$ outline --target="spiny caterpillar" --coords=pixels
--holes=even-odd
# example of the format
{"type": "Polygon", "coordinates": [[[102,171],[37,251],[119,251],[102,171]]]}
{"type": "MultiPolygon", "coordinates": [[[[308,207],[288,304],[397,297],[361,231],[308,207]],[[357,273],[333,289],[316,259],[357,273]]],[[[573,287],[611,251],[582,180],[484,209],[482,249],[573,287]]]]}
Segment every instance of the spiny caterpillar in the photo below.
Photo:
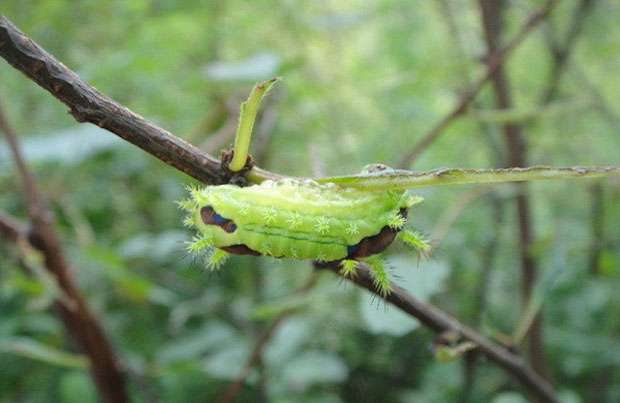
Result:
{"type": "MultiPolygon", "coordinates": [[[[190,198],[179,205],[189,213],[184,224],[196,229],[198,234],[188,248],[192,253],[208,251],[207,265],[212,269],[219,268],[225,261],[229,253],[245,255],[264,255],[279,258],[310,259],[322,262],[339,262],[343,275],[354,276],[359,262],[364,261],[372,271],[376,286],[384,294],[389,293],[390,287],[389,277],[384,264],[378,255],[390,245],[396,237],[425,254],[431,249],[427,242],[415,233],[403,230],[408,214],[408,209],[422,200],[403,191],[371,192],[337,186],[333,183],[321,184],[314,181],[288,178],[245,187],[230,185],[209,186],[201,189],[196,188],[190,189],[190,198]]],[[[386,166],[374,165],[366,169],[363,174],[378,169],[387,170],[386,166]]]]}
{"type": "Polygon", "coordinates": [[[384,296],[390,292],[390,279],[380,255],[397,237],[424,255],[430,251],[430,245],[418,234],[403,229],[408,217],[408,210],[422,199],[406,194],[408,189],[425,186],[476,183],[496,183],[551,179],[620,176],[620,167],[575,167],[569,168],[539,167],[496,169],[442,169],[421,173],[392,169],[380,164],[373,164],[364,169],[361,174],[312,180],[290,178],[273,180],[257,177],[248,154],[253,126],[261,100],[277,80],[275,78],[256,85],[246,101],[242,103],[234,147],[222,160],[222,166],[230,172],[258,184],[246,187],[238,187],[230,184],[190,189],[190,198],[178,204],[189,213],[184,224],[199,231],[187,249],[193,253],[207,253],[207,266],[213,270],[222,266],[230,254],[263,255],[279,258],[310,259],[331,265],[336,263],[344,276],[355,276],[359,263],[363,261],[371,270],[377,291],[384,296]]]}

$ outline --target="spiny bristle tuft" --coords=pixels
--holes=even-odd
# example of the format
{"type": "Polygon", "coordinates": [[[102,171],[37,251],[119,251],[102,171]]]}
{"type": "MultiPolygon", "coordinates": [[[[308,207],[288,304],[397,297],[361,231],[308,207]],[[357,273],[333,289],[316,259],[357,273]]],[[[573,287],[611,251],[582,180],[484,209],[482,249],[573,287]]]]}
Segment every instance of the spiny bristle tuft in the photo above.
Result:
{"type": "Polygon", "coordinates": [[[340,266],[341,268],[340,273],[345,277],[355,277],[357,274],[357,270],[359,262],[355,260],[349,259],[345,259],[340,262],[340,266]]]}
{"type": "Polygon", "coordinates": [[[408,196],[405,203],[405,207],[408,208],[420,203],[423,202],[424,198],[420,196],[408,196]]]}
{"type": "Polygon", "coordinates": [[[183,221],[183,225],[188,228],[190,228],[194,226],[195,225],[194,218],[194,217],[190,215],[186,217],[185,217],[183,221]]]}
{"type": "Polygon", "coordinates": [[[393,212],[388,219],[387,225],[391,228],[393,229],[400,230],[406,224],[407,220],[406,218],[402,216],[399,212],[393,212]]]}
{"type": "Polygon", "coordinates": [[[231,255],[225,251],[218,248],[214,248],[214,250],[209,255],[206,260],[206,264],[208,269],[213,271],[217,270],[223,266],[231,255]]]}
{"type": "Polygon", "coordinates": [[[195,254],[200,253],[213,247],[213,240],[211,237],[203,236],[195,236],[192,241],[187,243],[187,249],[189,253],[195,254]]]}
{"type": "Polygon", "coordinates": [[[184,199],[186,200],[181,200],[176,202],[178,208],[187,212],[191,212],[195,210],[198,206],[195,200],[193,199],[184,199]]]}
{"type": "Polygon", "coordinates": [[[374,255],[366,259],[365,261],[371,270],[374,285],[378,292],[381,297],[385,297],[390,294],[391,290],[391,285],[388,271],[382,258],[378,255],[374,255]]]}
{"type": "Polygon", "coordinates": [[[214,197],[214,195],[212,187],[203,187],[203,188],[196,186],[189,186],[188,189],[191,198],[196,202],[196,207],[201,206],[210,202],[212,197],[214,197]]]}
{"type": "Polygon", "coordinates": [[[423,257],[429,257],[431,250],[431,246],[429,242],[420,234],[416,232],[408,231],[401,231],[398,236],[404,243],[413,248],[423,257]]]}
{"type": "Polygon", "coordinates": [[[315,260],[318,262],[322,263],[327,261],[327,259],[325,253],[321,252],[319,252],[315,260]]]}
{"type": "Polygon", "coordinates": [[[186,186],[186,190],[190,195],[195,200],[200,193],[202,189],[200,187],[196,185],[191,184],[186,186]]]}

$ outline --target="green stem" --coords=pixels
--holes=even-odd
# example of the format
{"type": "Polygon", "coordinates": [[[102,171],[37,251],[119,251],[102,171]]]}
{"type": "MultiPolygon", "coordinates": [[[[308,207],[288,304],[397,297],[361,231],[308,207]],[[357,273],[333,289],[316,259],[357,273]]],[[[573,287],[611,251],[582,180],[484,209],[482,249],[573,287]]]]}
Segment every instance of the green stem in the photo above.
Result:
{"type": "Polygon", "coordinates": [[[255,85],[246,101],[241,104],[239,122],[236,134],[235,140],[233,157],[229,165],[229,169],[235,173],[243,169],[246,163],[249,151],[253,127],[260,104],[264,96],[279,78],[273,78],[255,85]]]}
{"type": "Polygon", "coordinates": [[[322,178],[316,179],[320,183],[333,183],[345,187],[352,187],[370,191],[401,190],[413,188],[444,185],[471,184],[478,184],[560,179],[588,178],[620,176],[620,167],[560,167],[535,166],[526,168],[484,169],[468,169],[446,168],[423,172],[416,172],[404,170],[390,170],[369,174],[322,178]]]}

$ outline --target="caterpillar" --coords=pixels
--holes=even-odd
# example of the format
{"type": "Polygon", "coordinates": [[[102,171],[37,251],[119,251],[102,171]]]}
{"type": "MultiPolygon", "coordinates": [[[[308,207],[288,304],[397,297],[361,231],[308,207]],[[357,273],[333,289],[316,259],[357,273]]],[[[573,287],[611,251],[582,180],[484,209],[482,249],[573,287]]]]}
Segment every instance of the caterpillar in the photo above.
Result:
{"type": "Polygon", "coordinates": [[[407,222],[410,208],[423,200],[407,193],[408,189],[422,186],[476,183],[492,183],[550,179],[595,177],[620,175],[620,167],[575,167],[569,168],[539,167],[496,169],[441,169],[419,173],[393,169],[381,164],[373,164],[364,168],[360,174],[314,180],[289,178],[263,181],[253,173],[251,158],[248,154],[254,121],[262,99],[279,78],[273,78],[254,86],[246,101],[241,104],[239,121],[233,149],[223,154],[222,167],[234,174],[247,176],[256,185],[240,187],[229,184],[190,189],[190,197],[178,204],[188,213],[184,224],[197,230],[197,234],[187,248],[192,253],[206,253],[208,268],[215,269],[220,268],[231,254],[271,256],[277,258],[310,259],[328,264],[338,264],[344,276],[355,276],[360,262],[364,261],[371,270],[377,290],[385,297],[391,290],[389,276],[380,255],[397,237],[424,255],[430,251],[430,244],[417,233],[403,229],[407,222]]]}
{"type": "MultiPolygon", "coordinates": [[[[228,184],[190,189],[190,197],[178,204],[188,213],[184,224],[197,230],[197,234],[188,246],[190,253],[206,253],[208,268],[215,269],[221,267],[230,254],[271,256],[276,258],[309,259],[321,262],[337,262],[345,276],[354,276],[359,263],[364,261],[371,270],[378,290],[385,295],[390,291],[389,276],[380,255],[397,237],[425,255],[431,247],[419,234],[402,229],[407,222],[410,208],[423,200],[400,190],[376,192],[371,192],[348,187],[341,187],[331,183],[318,183],[309,179],[296,179],[286,178],[243,187],[228,184]]],[[[390,171],[388,167],[377,163],[363,169],[362,174],[379,171],[390,171]]]]}

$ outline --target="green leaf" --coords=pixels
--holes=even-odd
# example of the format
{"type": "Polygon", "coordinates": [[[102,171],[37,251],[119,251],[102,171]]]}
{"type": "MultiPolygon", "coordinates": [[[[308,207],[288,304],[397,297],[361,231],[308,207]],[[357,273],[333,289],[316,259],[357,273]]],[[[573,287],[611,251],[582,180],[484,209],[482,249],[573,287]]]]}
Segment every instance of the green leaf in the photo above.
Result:
{"type": "Polygon", "coordinates": [[[241,339],[239,333],[230,325],[221,321],[211,320],[206,323],[201,329],[190,333],[182,337],[175,338],[168,343],[162,346],[157,355],[157,360],[162,364],[169,364],[181,361],[192,361],[206,354],[210,351],[216,351],[224,347],[241,339]]]}
{"type": "Polygon", "coordinates": [[[280,366],[290,360],[296,355],[303,345],[312,335],[312,328],[310,323],[302,318],[298,317],[293,317],[280,326],[275,335],[265,349],[264,357],[266,362],[274,366],[280,366]]]}
{"type": "Polygon", "coordinates": [[[282,371],[283,379],[290,387],[296,390],[303,390],[315,384],[324,383],[339,383],[345,380],[348,375],[348,369],[345,363],[336,355],[332,353],[321,351],[307,351],[294,357],[291,361],[287,362],[282,371]]]}
{"type": "Polygon", "coordinates": [[[240,373],[249,356],[249,347],[244,343],[238,342],[240,343],[230,343],[207,357],[202,364],[202,368],[212,376],[217,378],[231,380],[236,378],[240,373]]]}

